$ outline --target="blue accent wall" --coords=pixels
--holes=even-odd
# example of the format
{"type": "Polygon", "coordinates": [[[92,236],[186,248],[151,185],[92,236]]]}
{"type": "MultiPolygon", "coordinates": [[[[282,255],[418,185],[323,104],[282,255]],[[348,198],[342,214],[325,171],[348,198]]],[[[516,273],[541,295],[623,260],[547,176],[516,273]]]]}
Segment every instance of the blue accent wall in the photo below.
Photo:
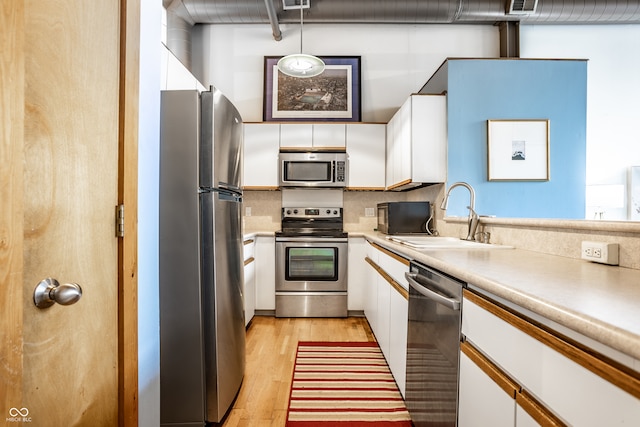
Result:
{"type": "MultiPolygon", "coordinates": [[[[529,217],[583,219],[585,213],[587,61],[580,60],[466,59],[452,59],[441,69],[447,72],[448,130],[448,185],[457,181],[466,181],[476,189],[476,211],[481,215],[494,215],[500,217],[529,217]],[[487,119],[550,119],[550,180],[541,182],[529,181],[505,182],[487,181],[487,119]]],[[[452,194],[447,215],[466,216],[469,196],[465,189],[454,189],[452,194]]]]}

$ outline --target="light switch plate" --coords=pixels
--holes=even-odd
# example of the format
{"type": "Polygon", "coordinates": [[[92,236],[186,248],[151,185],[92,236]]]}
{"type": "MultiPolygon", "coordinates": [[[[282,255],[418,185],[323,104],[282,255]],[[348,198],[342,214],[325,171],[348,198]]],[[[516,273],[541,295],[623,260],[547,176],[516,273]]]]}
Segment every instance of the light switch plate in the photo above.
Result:
{"type": "Polygon", "coordinates": [[[601,242],[583,241],[582,243],[581,258],[587,260],[610,265],[618,265],[619,261],[618,259],[619,247],[617,243],[607,243],[601,242]]]}

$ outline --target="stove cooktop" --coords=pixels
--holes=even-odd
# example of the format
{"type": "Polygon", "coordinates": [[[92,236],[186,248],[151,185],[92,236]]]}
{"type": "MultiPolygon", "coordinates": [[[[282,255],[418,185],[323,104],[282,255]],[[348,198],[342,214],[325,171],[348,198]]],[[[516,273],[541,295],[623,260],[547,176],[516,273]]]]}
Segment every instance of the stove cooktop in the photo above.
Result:
{"type": "Polygon", "coordinates": [[[343,212],[342,208],[334,207],[312,208],[314,207],[287,207],[282,209],[281,231],[276,232],[276,237],[297,237],[304,238],[308,237],[319,238],[343,238],[347,237],[347,233],[343,231],[343,212]]]}
{"type": "Polygon", "coordinates": [[[348,237],[348,233],[341,230],[307,230],[303,231],[297,230],[283,230],[275,232],[275,238],[281,237],[292,238],[306,238],[310,237],[317,238],[344,238],[348,237]]]}

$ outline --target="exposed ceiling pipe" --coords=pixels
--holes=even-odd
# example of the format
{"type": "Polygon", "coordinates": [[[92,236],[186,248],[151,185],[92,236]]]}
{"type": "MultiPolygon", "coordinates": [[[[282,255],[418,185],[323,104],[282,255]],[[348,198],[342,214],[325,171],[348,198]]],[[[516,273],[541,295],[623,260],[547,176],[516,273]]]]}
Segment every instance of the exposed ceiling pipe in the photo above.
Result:
{"type": "Polygon", "coordinates": [[[167,48],[189,69],[191,69],[192,59],[192,44],[191,33],[192,25],[176,14],[169,12],[167,14],[167,48]]]}
{"type": "Polygon", "coordinates": [[[167,30],[166,39],[168,49],[189,69],[191,69],[192,57],[192,44],[191,31],[192,27],[196,22],[191,16],[185,6],[183,0],[162,0],[167,13],[167,30]]]}
{"type": "Polygon", "coordinates": [[[282,41],[282,34],[280,29],[276,10],[274,6],[273,0],[264,0],[269,20],[272,28],[272,32],[274,40],[278,41],[282,41]]]}
{"type": "MultiPolygon", "coordinates": [[[[518,21],[524,24],[587,24],[640,23],[640,0],[538,0],[536,11],[531,14],[508,15],[506,11],[506,0],[390,0],[382,1],[360,0],[323,0],[315,2],[305,17],[305,22],[312,23],[395,23],[418,24],[424,23],[491,24],[506,21],[518,21]]],[[[270,23],[268,12],[259,0],[173,0],[182,3],[195,23],[222,24],[249,24],[270,23]]],[[[298,17],[294,11],[284,11],[280,1],[271,0],[280,23],[297,23],[298,17]]],[[[166,3],[171,0],[162,0],[166,3]]]]}
{"type": "Polygon", "coordinates": [[[506,21],[498,24],[499,28],[500,46],[500,57],[505,58],[520,58],[519,25],[519,23],[514,21],[506,21]]]}
{"type": "MultiPolygon", "coordinates": [[[[352,0],[322,0],[314,3],[305,16],[305,22],[321,24],[326,23],[421,24],[499,24],[505,29],[501,31],[501,55],[519,57],[518,36],[519,24],[640,24],[640,0],[538,0],[535,12],[528,14],[507,14],[507,0],[352,0]]],[[[298,23],[299,17],[293,10],[283,10],[282,2],[277,0],[170,0],[163,0],[163,6],[167,9],[168,23],[167,43],[170,50],[189,68],[191,63],[191,27],[196,24],[270,24],[276,42],[282,39],[279,22],[298,23]]]]}

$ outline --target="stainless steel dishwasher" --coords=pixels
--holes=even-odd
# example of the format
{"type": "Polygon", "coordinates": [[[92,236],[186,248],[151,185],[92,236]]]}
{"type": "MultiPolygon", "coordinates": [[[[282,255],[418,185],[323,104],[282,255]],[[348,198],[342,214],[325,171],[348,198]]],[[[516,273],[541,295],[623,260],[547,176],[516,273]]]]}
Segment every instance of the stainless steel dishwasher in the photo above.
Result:
{"type": "Polygon", "coordinates": [[[464,283],[443,273],[412,261],[409,273],[404,273],[410,285],[409,292],[407,358],[406,386],[405,401],[415,427],[455,427],[457,423],[457,407],[462,295],[464,283]]]}

